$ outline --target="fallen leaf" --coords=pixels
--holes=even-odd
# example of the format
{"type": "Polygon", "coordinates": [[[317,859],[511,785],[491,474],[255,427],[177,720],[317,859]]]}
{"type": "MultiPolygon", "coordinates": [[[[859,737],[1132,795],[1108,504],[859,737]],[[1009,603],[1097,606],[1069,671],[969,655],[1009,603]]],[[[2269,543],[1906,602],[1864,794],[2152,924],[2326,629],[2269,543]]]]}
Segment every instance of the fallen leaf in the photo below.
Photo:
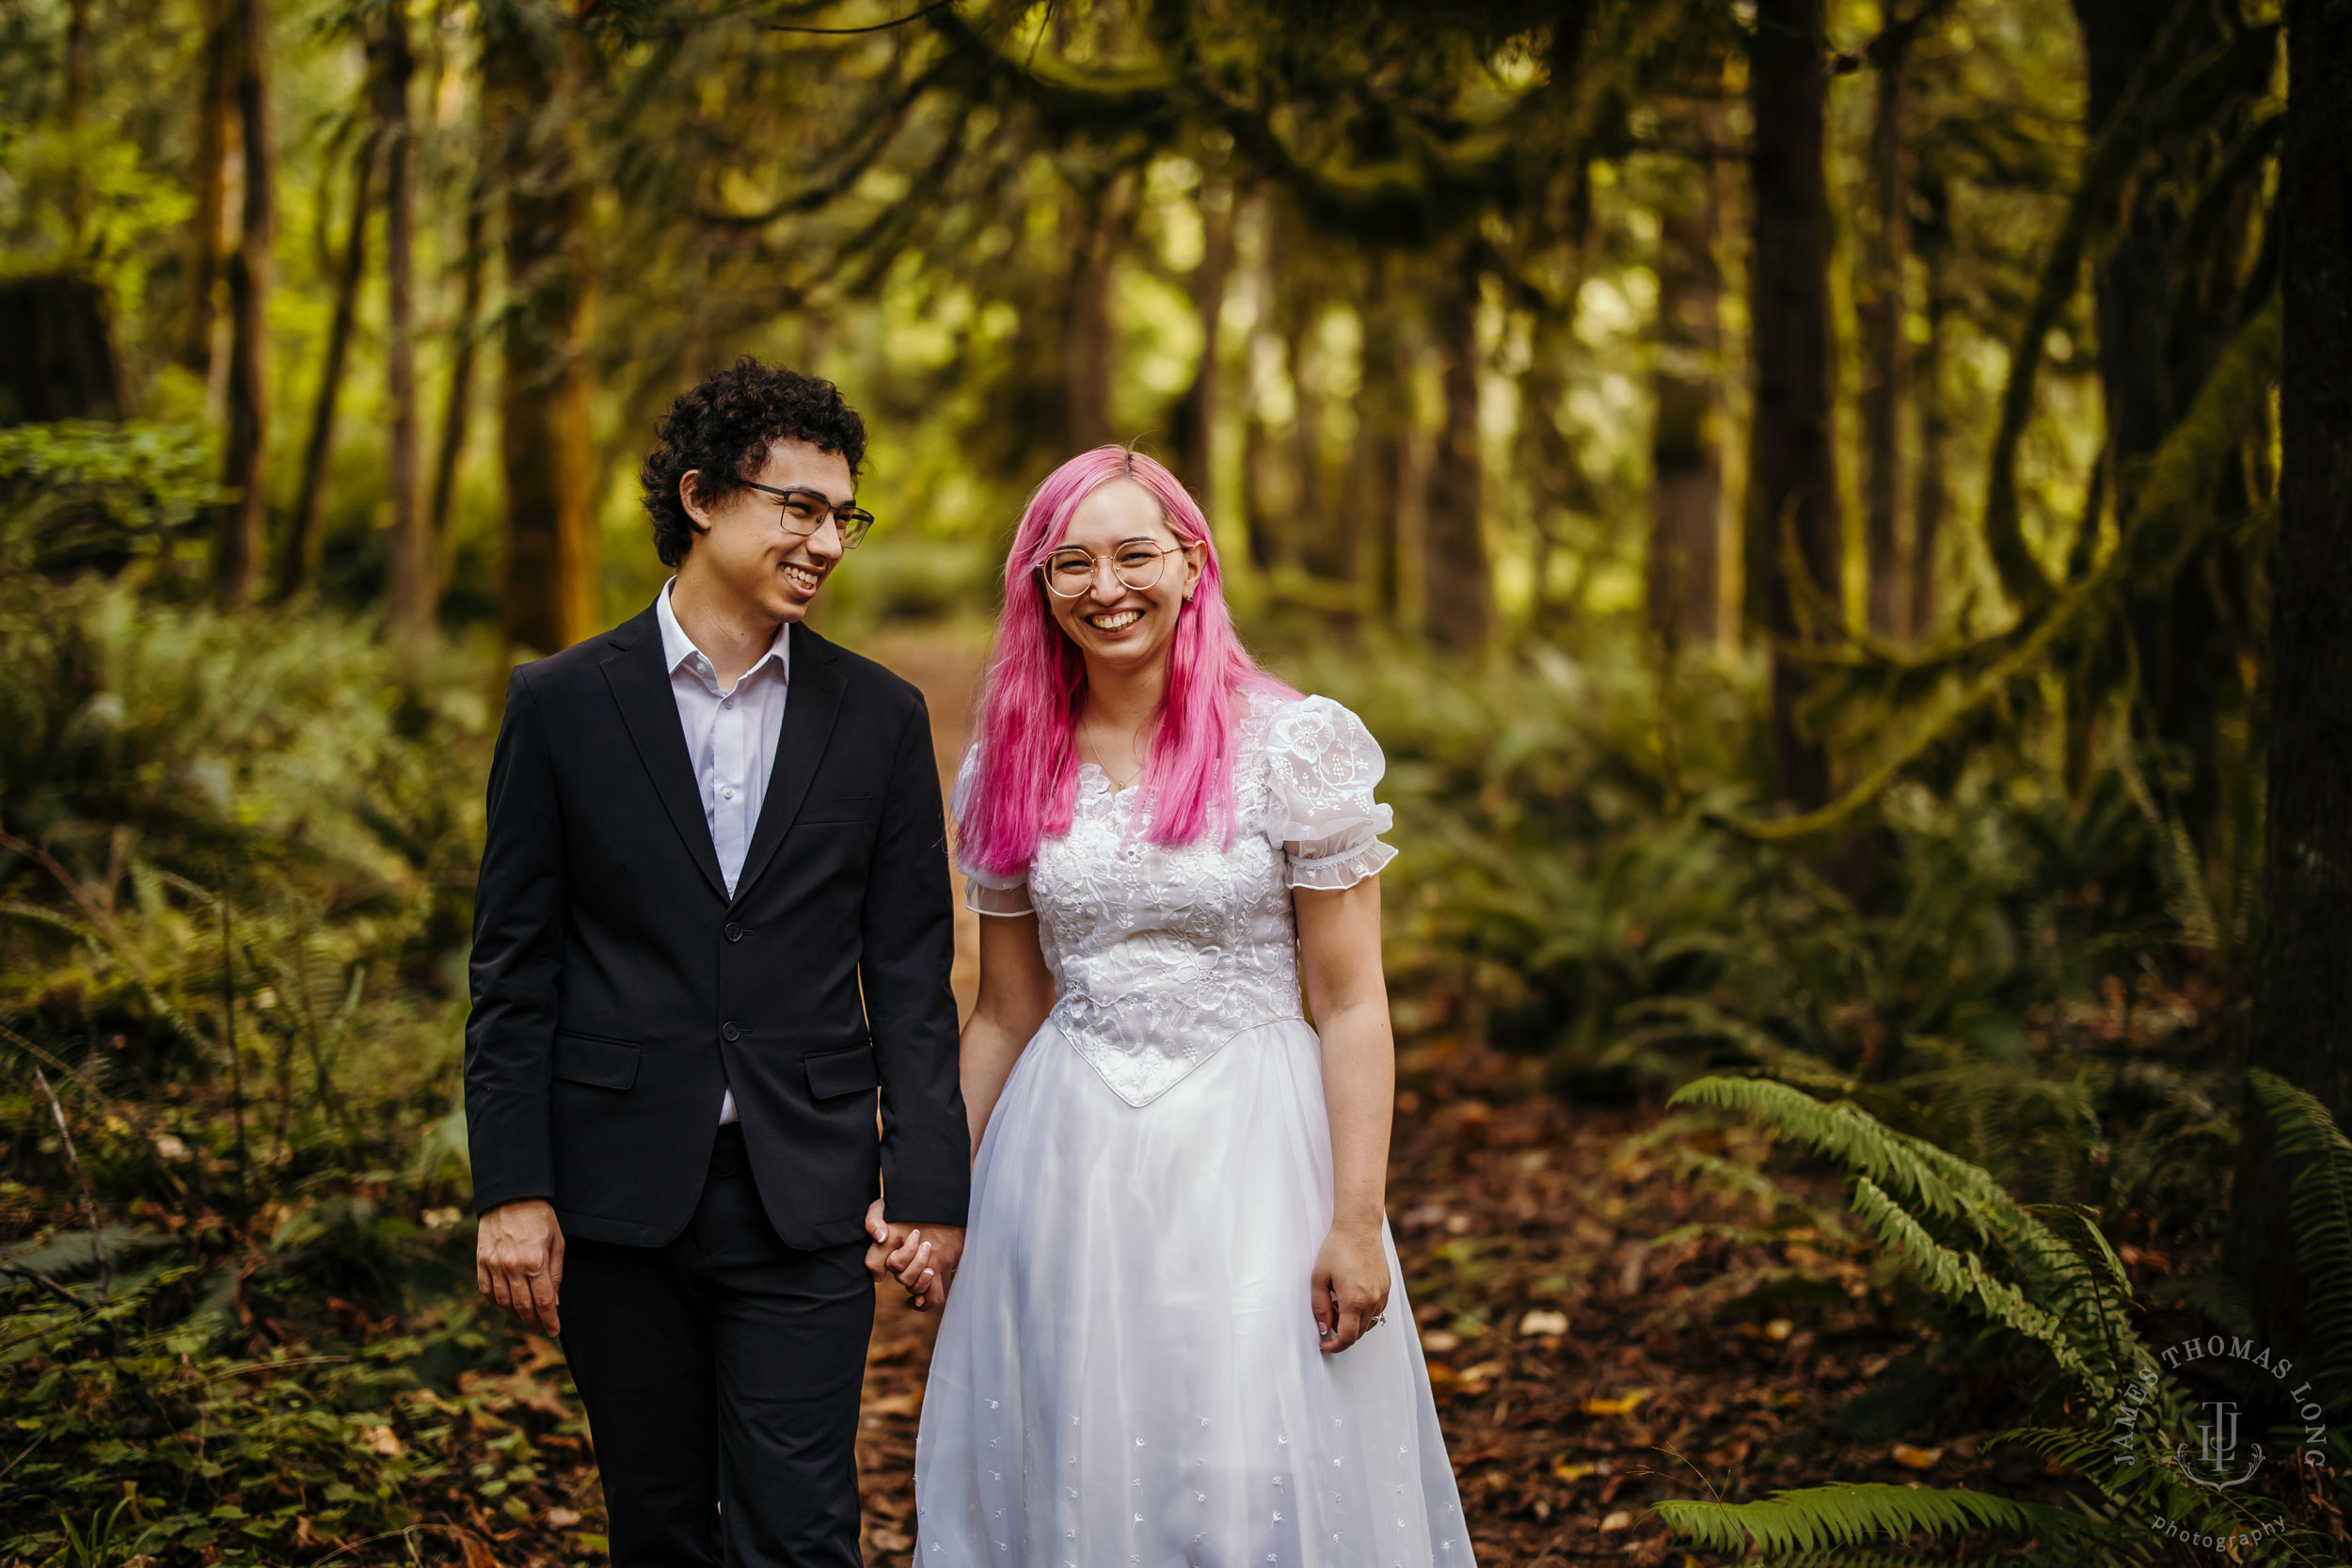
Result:
{"type": "Polygon", "coordinates": [[[1627,1528],[1631,1525],[1634,1516],[1629,1512],[1620,1510],[1612,1512],[1600,1522],[1599,1528],[1603,1531],[1613,1531],[1627,1528]]]}
{"type": "Polygon", "coordinates": [[[580,1523],[582,1516],[580,1512],[569,1508],[557,1506],[548,1508],[544,1514],[544,1522],[550,1528],[561,1529],[570,1528],[580,1523]]]}
{"type": "Polygon", "coordinates": [[[1788,1339],[1793,1332],[1793,1323],[1787,1319],[1774,1319],[1765,1324],[1763,1333],[1766,1338],[1777,1342],[1788,1339]]]}
{"type": "Polygon", "coordinates": [[[866,1402],[865,1408],[867,1413],[895,1416],[914,1416],[918,1413],[922,1401],[921,1390],[885,1396],[866,1402]]]}
{"type": "Polygon", "coordinates": [[[378,1455],[394,1456],[404,1453],[405,1448],[401,1441],[389,1426],[377,1426],[364,1430],[362,1434],[364,1445],[378,1455]]]}
{"type": "Polygon", "coordinates": [[[1588,1416],[1628,1416],[1633,1413],[1650,1394],[1650,1389],[1637,1388],[1616,1398],[1588,1397],[1581,1402],[1581,1412],[1588,1416]]]}
{"type": "Polygon", "coordinates": [[[1522,1337],[1534,1337],[1548,1335],[1565,1335],[1569,1329],[1569,1321],[1565,1313],[1548,1309],[1533,1309],[1522,1316],[1518,1327],[1518,1333],[1522,1337]]]}
{"type": "Polygon", "coordinates": [[[1910,1469],[1923,1471],[1931,1468],[1938,1463],[1943,1454],[1943,1449],[1924,1449],[1899,1442],[1892,1447],[1892,1456],[1897,1463],[1910,1469]]]}
{"type": "Polygon", "coordinates": [[[466,1568],[500,1568],[498,1559],[484,1540],[473,1532],[460,1530],[459,1535],[466,1568]]]}
{"type": "Polygon", "coordinates": [[[1459,1385],[1464,1391],[1473,1393],[1482,1391],[1505,1370],[1502,1361],[1486,1361],[1461,1370],[1458,1375],[1459,1385]]]}
{"type": "Polygon", "coordinates": [[[1584,1479],[1597,1473],[1598,1467],[1596,1463],[1584,1461],[1569,1462],[1564,1458],[1553,1463],[1550,1473],[1557,1479],[1564,1481],[1573,1481],[1584,1479]]]}
{"type": "Polygon", "coordinates": [[[1460,1348],[1461,1340],[1458,1335],[1447,1330],[1435,1329],[1424,1331],[1422,1335],[1422,1343],[1425,1352],[1435,1354],[1444,1354],[1460,1348]]]}

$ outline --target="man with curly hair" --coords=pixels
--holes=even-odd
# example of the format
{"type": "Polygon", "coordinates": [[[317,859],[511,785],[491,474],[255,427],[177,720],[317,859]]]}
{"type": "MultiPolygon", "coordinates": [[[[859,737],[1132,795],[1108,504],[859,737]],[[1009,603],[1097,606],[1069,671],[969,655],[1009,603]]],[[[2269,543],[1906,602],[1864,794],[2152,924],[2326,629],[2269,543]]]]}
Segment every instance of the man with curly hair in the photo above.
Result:
{"type": "Polygon", "coordinates": [[[854,500],[866,430],[832,384],[744,358],[677,399],[641,473],[657,553],[675,573],[652,606],[613,630],[514,672],[489,780],[487,831],[478,886],[466,1071],[483,1291],[561,1343],[590,1416],[616,1565],[860,1565],[853,1443],[875,1278],[897,1276],[918,1309],[942,1302],[961,1247],[970,1148],[958,1076],[945,832],[927,711],[914,687],[812,632],[803,620],[827,578],[874,521],[854,500]]]}

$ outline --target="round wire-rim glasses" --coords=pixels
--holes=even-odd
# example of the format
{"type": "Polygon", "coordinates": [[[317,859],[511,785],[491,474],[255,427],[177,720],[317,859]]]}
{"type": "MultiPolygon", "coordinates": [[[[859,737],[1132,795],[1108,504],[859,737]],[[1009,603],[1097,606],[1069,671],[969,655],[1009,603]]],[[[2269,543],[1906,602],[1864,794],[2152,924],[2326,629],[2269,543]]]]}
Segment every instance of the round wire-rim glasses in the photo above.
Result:
{"type": "Polygon", "coordinates": [[[1161,546],[1146,537],[1127,540],[1099,556],[1073,545],[1050,552],[1039,565],[1048,589],[1060,598],[1074,599],[1086,594],[1096,578],[1098,562],[1109,562],[1115,579],[1132,592],[1145,592],[1156,584],[1163,571],[1166,556],[1185,552],[1191,546],[1182,544],[1161,546]]]}
{"type": "Polygon", "coordinates": [[[747,486],[779,499],[778,527],[787,533],[804,537],[818,531],[829,515],[837,523],[844,549],[856,549],[876,521],[871,514],[853,506],[835,507],[822,492],[803,488],[779,488],[745,480],[747,486]]]}

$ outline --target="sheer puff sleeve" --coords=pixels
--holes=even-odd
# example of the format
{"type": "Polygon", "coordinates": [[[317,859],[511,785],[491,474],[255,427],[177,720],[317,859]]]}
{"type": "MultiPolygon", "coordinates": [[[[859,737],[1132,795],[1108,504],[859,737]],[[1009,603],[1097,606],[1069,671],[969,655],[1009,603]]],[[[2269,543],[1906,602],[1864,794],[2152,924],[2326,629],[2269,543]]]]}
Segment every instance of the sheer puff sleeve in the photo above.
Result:
{"type": "Polygon", "coordinates": [[[1392,810],[1374,800],[1374,788],[1385,772],[1385,760],[1377,743],[1355,713],[1327,698],[1312,695],[1288,706],[1275,717],[1266,740],[1272,775],[1272,806],[1266,837],[1286,853],[1290,887],[1339,891],[1378,873],[1397,853],[1377,836],[1392,828],[1392,810]]]}
{"type": "MultiPolygon", "coordinates": [[[[956,861],[956,869],[965,879],[965,906],[980,915],[1017,916],[1034,912],[1025,876],[1010,877],[988,872],[970,864],[960,852],[956,861]]],[[[950,815],[960,825],[977,783],[978,750],[977,744],[966,751],[950,798],[950,815]]]]}

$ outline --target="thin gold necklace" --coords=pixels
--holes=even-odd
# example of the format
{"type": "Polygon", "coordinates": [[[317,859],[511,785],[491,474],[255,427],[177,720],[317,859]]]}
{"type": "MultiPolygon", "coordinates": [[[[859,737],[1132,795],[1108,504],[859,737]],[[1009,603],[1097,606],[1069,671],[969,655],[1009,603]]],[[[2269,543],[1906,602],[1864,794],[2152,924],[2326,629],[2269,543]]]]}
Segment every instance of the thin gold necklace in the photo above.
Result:
{"type": "MultiPolygon", "coordinates": [[[[1122,781],[1108,768],[1093,737],[1090,724],[1082,724],[1082,734],[1096,767],[1113,785],[1113,794],[1120,793],[1132,786],[1140,779],[1142,769],[1138,769],[1133,777],[1122,781]]],[[[1131,747],[1134,738],[1131,735],[1131,747]]]]}

